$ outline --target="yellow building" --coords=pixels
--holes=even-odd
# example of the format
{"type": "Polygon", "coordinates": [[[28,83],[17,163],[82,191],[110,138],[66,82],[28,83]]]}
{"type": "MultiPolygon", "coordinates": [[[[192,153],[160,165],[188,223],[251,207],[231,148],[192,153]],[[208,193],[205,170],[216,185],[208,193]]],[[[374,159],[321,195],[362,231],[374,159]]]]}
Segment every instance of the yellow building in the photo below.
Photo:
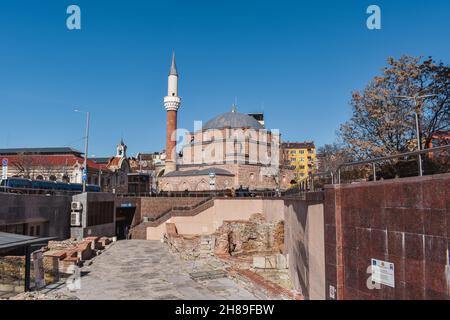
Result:
{"type": "Polygon", "coordinates": [[[282,144],[282,153],[283,157],[284,165],[290,166],[295,168],[296,178],[297,182],[307,178],[310,174],[316,172],[316,148],[313,142],[287,142],[282,144]]]}

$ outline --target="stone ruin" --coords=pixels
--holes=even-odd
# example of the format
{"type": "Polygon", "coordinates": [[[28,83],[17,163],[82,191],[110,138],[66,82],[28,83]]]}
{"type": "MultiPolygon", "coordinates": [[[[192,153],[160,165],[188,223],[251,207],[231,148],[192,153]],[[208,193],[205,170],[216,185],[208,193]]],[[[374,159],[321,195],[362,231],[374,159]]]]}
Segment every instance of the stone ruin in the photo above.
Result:
{"type": "MultiPolygon", "coordinates": [[[[180,235],[177,230],[175,224],[171,223],[166,223],[166,231],[164,240],[172,251],[178,253],[183,258],[189,260],[210,256],[214,256],[225,259],[230,258],[236,261],[250,261],[251,265],[253,260],[257,262],[258,266],[262,267],[261,259],[257,258],[268,256],[275,257],[276,255],[283,256],[284,248],[284,221],[274,222],[267,222],[262,214],[257,213],[251,216],[249,220],[240,220],[224,221],[215,233],[211,235],[180,235]]],[[[268,259],[268,264],[275,259],[274,268],[281,265],[285,268],[286,263],[276,263],[281,257],[268,259]]],[[[266,268],[266,262],[264,262],[264,268],[266,268]]]]}
{"type": "Polygon", "coordinates": [[[258,213],[251,216],[248,221],[240,220],[228,221],[224,221],[221,227],[213,235],[215,239],[214,254],[221,257],[232,256],[236,256],[260,254],[269,254],[282,253],[284,248],[284,221],[280,221],[276,223],[266,221],[263,215],[258,213]]]}
{"type": "MultiPolygon", "coordinates": [[[[39,286],[44,286],[47,284],[54,283],[73,274],[75,267],[80,267],[84,263],[101,253],[111,242],[111,239],[106,237],[90,237],[79,241],[73,239],[69,239],[61,241],[49,241],[47,246],[35,251],[31,256],[31,283],[37,285],[35,282],[35,273],[36,275],[35,265],[39,266],[39,276],[44,282],[39,286]],[[38,252],[42,253],[42,262],[37,264],[33,263],[38,252]]],[[[15,293],[21,293],[24,289],[23,285],[25,276],[25,256],[4,256],[0,258],[0,291],[15,293]]],[[[29,295],[23,295],[18,299],[37,298],[30,293],[26,293],[29,295]]]]}

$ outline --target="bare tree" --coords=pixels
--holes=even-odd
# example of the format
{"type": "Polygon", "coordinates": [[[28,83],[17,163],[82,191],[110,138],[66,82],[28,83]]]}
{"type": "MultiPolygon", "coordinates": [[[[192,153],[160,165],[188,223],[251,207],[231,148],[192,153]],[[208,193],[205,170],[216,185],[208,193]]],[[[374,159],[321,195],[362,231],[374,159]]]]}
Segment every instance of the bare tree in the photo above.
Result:
{"type": "Polygon", "coordinates": [[[337,143],[327,144],[323,146],[318,148],[317,158],[319,163],[319,172],[336,172],[336,171],[340,165],[351,160],[351,159],[347,154],[346,150],[342,146],[337,143]]]}
{"type": "Polygon", "coordinates": [[[364,158],[409,151],[417,148],[414,115],[418,113],[421,141],[422,145],[427,145],[431,140],[434,133],[440,131],[448,131],[450,127],[449,111],[450,101],[450,67],[441,63],[437,63],[431,58],[424,59],[420,57],[403,56],[399,59],[389,58],[387,67],[383,69],[382,75],[375,77],[362,92],[357,91],[353,93],[351,103],[353,113],[351,119],[340,127],[340,136],[348,148],[348,152],[356,158],[364,158]],[[416,108],[413,103],[398,99],[399,96],[418,96],[420,95],[434,95],[419,102],[416,108]]]}
{"type": "Polygon", "coordinates": [[[35,162],[35,158],[31,155],[29,155],[22,153],[18,155],[14,161],[12,161],[11,166],[17,171],[16,175],[19,176],[30,179],[34,177],[34,175],[36,167],[35,162]]]}

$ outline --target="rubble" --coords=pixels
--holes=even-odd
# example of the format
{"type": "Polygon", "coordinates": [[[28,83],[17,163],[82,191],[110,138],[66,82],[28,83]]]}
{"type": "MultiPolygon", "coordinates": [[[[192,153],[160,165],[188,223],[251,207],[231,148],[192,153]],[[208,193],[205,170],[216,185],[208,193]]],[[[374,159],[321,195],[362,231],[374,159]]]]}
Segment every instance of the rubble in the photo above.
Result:
{"type": "Polygon", "coordinates": [[[44,293],[37,291],[33,292],[22,293],[13,297],[9,298],[9,300],[80,300],[76,297],[67,295],[59,292],[51,293],[44,294],[44,293]]]}
{"type": "MultiPolygon", "coordinates": [[[[90,237],[79,241],[72,239],[68,239],[61,241],[49,241],[48,245],[34,252],[32,256],[32,261],[35,253],[41,251],[43,254],[42,263],[39,267],[45,280],[42,284],[43,286],[57,282],[62,278],[72,275],[76,267],[82,266],[85,262],[90,260],[101,253],[111,243],[111,239],[104,237],[90,237]]],[[[25,289],[23,288],[25,261],[25,256],[7,256],[0,258],[0,288],[4,291],[15,293],[19,293],[18,300],[44,300],[48,299],[53,300],[68,300],[63,296],[48,296],[38,291],[26,293],[21,293],[25,289]]],[[[32,263],[31,282],[34,283],[35,272],[33,270],[36,264],[32,263]]]]}
{"type": "Polygon", "coordinates": [[[267,222],[262,214],[257,213],[250,217],[249,221],[238,220],[232,221],[224,221],[221,227],[214,233],[215,243],[214,253],[218,256],[243,255],[248,255],[258,253],[282,253],[284,246],[284,221],[280,221],[276,223],[267,222]]]}
{"type": "MultiPolygon", "coordinates": [[[[284,253],[284,221],[268,222],[262,214],[257,213],[251,216],[249,220],[242,220],[224,221],[214,234],[206,236],[202,235],[180,235],[174,223],[166,223],[166,232],[164,240],[169,246],[170,250],[180,255],[183,259],[194,260],[201,258],[205,261],[215,260],[222,263],[222,270],[226,272],[229,277],[251,289],[253,293],[262,292],[262,296],[271,296],[275,299],[301,299],[302,297],[293,292],[288,270],[288,257],[284,253]]],[[[220,269],[215,271],[220,273],[220,269]]]]}
{"type": "Polygon", "coordinates": [[[213,240],[211,236],[187,235],[180,235],[177,230],[175,224],[170,223],[166,223],[166,233],[164,238],[164,242],[168,244],[171,251],[180,254],[181,257],[186,260],[191,260],[204,257],[213,256],[213,240]]]}

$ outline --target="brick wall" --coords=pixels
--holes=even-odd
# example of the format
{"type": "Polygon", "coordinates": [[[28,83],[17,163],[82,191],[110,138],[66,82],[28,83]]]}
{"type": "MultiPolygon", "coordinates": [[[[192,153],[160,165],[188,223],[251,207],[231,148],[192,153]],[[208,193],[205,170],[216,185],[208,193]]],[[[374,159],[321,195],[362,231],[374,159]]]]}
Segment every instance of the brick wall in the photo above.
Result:
{"type": "Polygon", "coordinates": [[[336,290],[335,299],[449,299],[450,294],[446,271],[448,260],[447,252],[450,240],[450,173],[432,176],[408,178],[370,183],[360,183],[352,185],[327,186],[325,190],[325,205],[324,210],[326,281],[327,298],[331,300],[330,291],[336,290]],[[368,273],[367,269],[371,264],[371,259],[377,259],[393,263],[395,268],[395,288],[383,285],[378,289],[369,290],[367,286],[368,273]]]}

